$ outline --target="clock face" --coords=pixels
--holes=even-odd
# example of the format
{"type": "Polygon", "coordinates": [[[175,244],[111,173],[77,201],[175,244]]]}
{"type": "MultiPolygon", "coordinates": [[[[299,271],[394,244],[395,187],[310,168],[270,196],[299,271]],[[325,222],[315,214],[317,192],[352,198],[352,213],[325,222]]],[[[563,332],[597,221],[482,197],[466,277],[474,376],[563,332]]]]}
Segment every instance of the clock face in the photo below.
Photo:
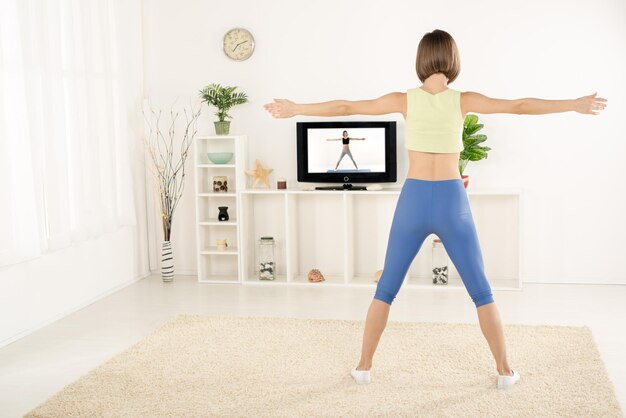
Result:
{"type": "Polygon", "coordinates": [[[242,61],[248,59],[252,54],[254,50],[254,39],[252,35],[248,30],[241,28],[235,28],[230,30],[225,34],[223,42],[223,48],[226,55],[230,58],[237,61],[242,61]]]}

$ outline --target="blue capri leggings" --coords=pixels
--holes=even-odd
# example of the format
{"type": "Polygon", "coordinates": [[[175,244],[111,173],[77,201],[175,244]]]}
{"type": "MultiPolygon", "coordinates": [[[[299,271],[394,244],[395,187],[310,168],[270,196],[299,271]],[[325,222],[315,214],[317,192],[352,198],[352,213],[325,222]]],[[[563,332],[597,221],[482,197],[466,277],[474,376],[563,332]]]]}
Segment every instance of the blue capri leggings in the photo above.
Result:
{"type": "Polygon", "coordinates": [[[482,255],[467,195],[461,179],[427,180],[407,178],[402,188],[394,214],[387,247],[383,273],[379,279],[374,297],[388,304],[392,303],[400,288],[411,264],[427,236],[434,233],[440,238],[446,251],[451,259],[476,307],[494,302],[491,289],[484,272],[482,255]]]}

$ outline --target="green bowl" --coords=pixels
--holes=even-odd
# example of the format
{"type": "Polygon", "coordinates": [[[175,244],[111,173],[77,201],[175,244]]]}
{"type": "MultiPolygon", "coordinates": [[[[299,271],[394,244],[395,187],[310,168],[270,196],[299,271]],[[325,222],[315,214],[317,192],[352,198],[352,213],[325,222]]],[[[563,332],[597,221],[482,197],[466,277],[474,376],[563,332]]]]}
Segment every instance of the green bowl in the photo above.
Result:
{"type": "Polygon", "coordinates": [[[214,152],[212,153],[207,153],[208,159],[212,162],[216,164],[226,164],[231,160],[233,156],[233,152],[214,152]]]}

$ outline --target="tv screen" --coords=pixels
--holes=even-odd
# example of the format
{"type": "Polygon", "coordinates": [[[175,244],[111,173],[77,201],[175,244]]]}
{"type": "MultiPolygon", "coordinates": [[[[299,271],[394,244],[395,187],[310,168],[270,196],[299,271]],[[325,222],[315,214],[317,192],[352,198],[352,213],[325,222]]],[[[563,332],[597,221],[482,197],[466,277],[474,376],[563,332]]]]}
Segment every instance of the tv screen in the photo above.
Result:
{"type": "Polygon", "coordinates": [[[309,182],[351,183],[378,182],[396,182],[396,121],[377,121],[355,122],[297,122],[298,181],[309,182]]]}

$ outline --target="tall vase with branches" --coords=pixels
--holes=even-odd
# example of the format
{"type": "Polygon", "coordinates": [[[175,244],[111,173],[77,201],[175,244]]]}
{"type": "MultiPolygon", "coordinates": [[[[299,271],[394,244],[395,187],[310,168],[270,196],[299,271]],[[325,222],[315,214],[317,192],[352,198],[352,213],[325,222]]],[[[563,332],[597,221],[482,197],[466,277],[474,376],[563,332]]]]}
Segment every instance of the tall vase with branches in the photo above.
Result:
{"type": "Polygon", "coordinates": [[[143,115],[148,127],[148,133],[142,139],[151,163],[152,178],[158,191],[160,205],[161,219],[164,240],[162,244],[161,257],[161,274],[164,282],[171,282],[174,277],[173,253],[171,243],[172,222],[175,210],[184,192],[185,164],[190,147],[197,132],[197,122],[200,115],[201,107],[196,110],[192,104],[190,112],[185,107],[183,110],[185,121],[180,145],[175,145],[176,139],[176,126],[180,111],[174,111],[174,104],[170,109],[170,116],[167,122],[161,120],[162,116],[162,110],[155,111],[148,102],[148,110],[143,109],[143,115]]]}

